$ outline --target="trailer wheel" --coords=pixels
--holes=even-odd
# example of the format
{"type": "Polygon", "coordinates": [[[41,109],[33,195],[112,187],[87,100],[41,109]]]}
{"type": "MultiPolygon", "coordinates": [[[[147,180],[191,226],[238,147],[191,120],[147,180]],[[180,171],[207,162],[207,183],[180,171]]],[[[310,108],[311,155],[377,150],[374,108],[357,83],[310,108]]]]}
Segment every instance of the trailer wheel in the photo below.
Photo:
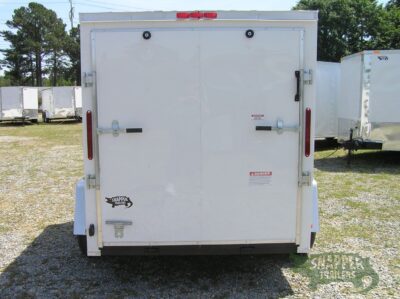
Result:
{"type": "Polygon", "coordinates": [[[312,248],[315,242],[316,236],[316,232],[311,232],[310,247],[311,248],[312,248]]]}
{"type": "Polygon", "coordinates": [[[78,244],[81,251],[83,255],[87,256],[87,239],[86,235],[78,235],[77,238],[78,244]]]}

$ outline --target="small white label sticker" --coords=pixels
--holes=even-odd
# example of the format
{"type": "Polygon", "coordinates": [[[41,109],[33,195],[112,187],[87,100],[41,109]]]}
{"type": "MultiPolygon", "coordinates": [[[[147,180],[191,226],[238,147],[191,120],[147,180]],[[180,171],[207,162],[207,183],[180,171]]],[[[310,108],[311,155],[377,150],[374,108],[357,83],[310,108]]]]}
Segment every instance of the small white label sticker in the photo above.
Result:
{"type": "Polygon", "coordinates": [[[249,174],[249,185],[267,185],[271,183],[272,177],[272,171],[250,171],[249,174]]]}

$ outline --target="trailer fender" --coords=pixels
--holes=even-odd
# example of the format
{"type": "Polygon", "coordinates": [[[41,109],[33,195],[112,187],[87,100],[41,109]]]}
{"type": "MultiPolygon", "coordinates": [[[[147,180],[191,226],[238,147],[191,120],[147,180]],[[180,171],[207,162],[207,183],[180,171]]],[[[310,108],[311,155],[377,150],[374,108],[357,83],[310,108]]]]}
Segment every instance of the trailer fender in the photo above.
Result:
{"type": "Polygon", "coordinates": [[[318,188],[316,180],[313,180],[312,185],[313,204],[313,211],[312,215],[313,215],[311,232],[319,232],[320,228],[319,223],[319,219],[318,200],[318,188]]]}
{"type": "Polygon", "coordinates": [[[73,234],[76,235],[86,235],[85,227],[85,183],[84,179],[80,179],[76,184],[76,191],[75,206],[74,221],[73,234]]]}

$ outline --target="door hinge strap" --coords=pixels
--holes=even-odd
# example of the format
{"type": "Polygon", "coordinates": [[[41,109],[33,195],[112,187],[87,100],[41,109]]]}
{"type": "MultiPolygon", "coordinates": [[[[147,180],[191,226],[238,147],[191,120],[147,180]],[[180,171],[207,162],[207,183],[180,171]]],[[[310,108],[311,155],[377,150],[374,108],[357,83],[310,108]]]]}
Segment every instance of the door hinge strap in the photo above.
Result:
{"type": "Polygon", "coordinates": [[[305,69],[303,72],[303,80],[304,84],[311,85],[313,82],[313,74],[311,69],[305,69]]]}
{"type": "Polygon", "coordinates": [[[85,87],[89,87],[93,86],[93,73],[91,72],[85,72],[84,75],[84,85],[85,87]]]}
{"type": "Polygon", "coordinates": [[[302,186],[311,186],[311,173],[308,171],[304,171],[306,172],[302,172],[302,175],[300,179],[299,185],[302,186]]]}
{"type": "Polygon", "coordinates": [[[86,180],[86,184],[88,189],[92,189],[96,188],[96,179],[95,175],[87,175],[86,180]]]}

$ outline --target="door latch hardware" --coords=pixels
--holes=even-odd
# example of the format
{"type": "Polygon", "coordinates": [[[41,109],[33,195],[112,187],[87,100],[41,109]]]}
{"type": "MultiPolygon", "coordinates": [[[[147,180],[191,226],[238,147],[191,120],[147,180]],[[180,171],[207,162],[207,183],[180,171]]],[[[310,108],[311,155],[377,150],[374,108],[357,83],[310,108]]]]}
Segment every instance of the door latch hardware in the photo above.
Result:
{"type": "Polygon", "coordinates": [[[105,223],[108,225],[113,225],[114,227],[115,238],[123,238],[124,234],[124,227],[128,225],[132,225],[132,221],[111,220],[107,220],[105,223]]]}
{"type": "Polygon", "coordinates": [[[91,189],[96,187],[96,179],[95,175],[89,175],[91,174],[87,175],[86,180],[86,184],[88,189],[91,189]]]}
{"type": "Polygon", "coordinates": [[[275,131],[279,134],[282,134],[284,130],[285,131],[289,131],[298,132],[299,128],[298,126],[284,126],[284,122],[282,119],[278,119],[275,127],[273,126],[256,126],[256,131],[275,131]]]}
{"type": "Polygon", "coordinates": [[[311,184],[311,173],[308,171],[304,171],[306,172],[302,172],[302,175],[300,181],[300,186],[310,186],[311,184]]]}
{"type": "Polygon", "coordinates": [[[98,134],[112,134],[114,137],[118,137],[120,133],[142,133],[144,129],[140,128],[121,128],[120,129],[118,120],[113,120],[112,122],[111,129],[98,128],[97,131],[98,134]]]}
{"type": "Polygon", "coordinates": [[[301,80],[300,75],[300,71],[296,70],[298,71],[295,71],[296,85],[296,92],[294,100],[297,102],[300,100],[300,84],[301,80]]]}

